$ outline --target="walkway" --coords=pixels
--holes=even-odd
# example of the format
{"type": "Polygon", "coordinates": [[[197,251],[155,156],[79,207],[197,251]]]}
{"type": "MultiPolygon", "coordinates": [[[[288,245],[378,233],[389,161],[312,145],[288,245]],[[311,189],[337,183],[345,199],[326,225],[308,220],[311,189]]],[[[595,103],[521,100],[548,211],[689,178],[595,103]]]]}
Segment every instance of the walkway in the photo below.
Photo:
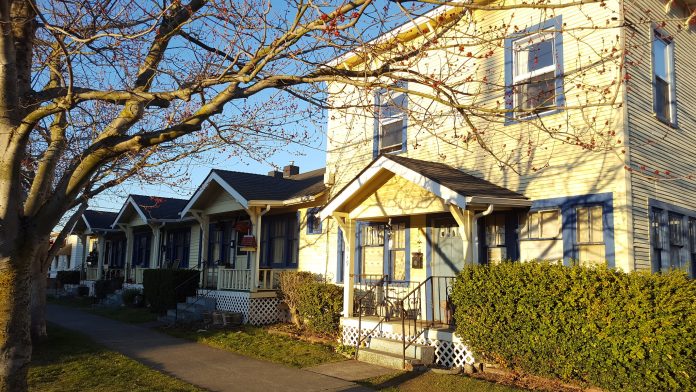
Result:
{"type": "Polygon", "coordinates": [[[197,343],[175,338],[147,328],[124,323],[90,314],[75,309],[48,304],[47,319],[51,322],[63,327],[84,333],[96,342],[136,360],[148,366],[200,387],[213,391],[367,391],[370,390],[351,382],[310,371],[286,367],[282,365],[250,358],[197,343]]]}

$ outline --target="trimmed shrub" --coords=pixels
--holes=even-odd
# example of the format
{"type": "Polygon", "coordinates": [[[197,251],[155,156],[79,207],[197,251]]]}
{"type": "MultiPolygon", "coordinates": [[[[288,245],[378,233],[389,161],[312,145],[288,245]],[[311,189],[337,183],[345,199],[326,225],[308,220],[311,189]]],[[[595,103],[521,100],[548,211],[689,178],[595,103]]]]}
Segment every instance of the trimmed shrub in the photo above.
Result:
{"type": "Polygon", "coordinates": [[[301,285],[298,291],[299,297],[299,301],[297,309],[300,316],[310,330],[316,333],[333,336],[337,336],[339,332],[339,326],[343,302],[343,288],[332,284],[314,281],[301,285]]]}
{"type": "Polygon", "coordinates": [[[77,295],[80,297],[87,297],[89,294],[89,287],[82,285],[77,287],[77,295]]]}
{"type": "Polygon", "coordinates": [[[279,290],[278,288],[279,297],[288,305],[289,311],[292,321],[296,326],[300,327],[302,323],[297,310],[301,300],[300,295],[300,288],[307,284],[314,283],[317,279],[311,272],[297,271],[285,271],[279,274],[279,290]]]}
{"type": "Polygon", "coordinates": [[[122,292],[122,298],[123,302],[126,306],[135,307],[139,307],[144,304],[142,292],[138,289],[127,289],[122,292]]]}
{"type": "Polygon", "coordinates": [[[97,299],[103,299],[109,294],[114,292],[113,287],[111,280],[95,280],[94,292],[97,299]]]}
{"type": "Polygon", "coordinates": [[[696,390],[696,281],[688,279],[684,273],[675,272],[662,275],[643,273],[625,273],[604,268],[592,269],[535,263],[504,263],[493,266],[474,266],[463,269],[453,288],[457,334],[470,346],[478,360],[491,360],[507,367],[539,375],[584,382],[610,390],[650,391],[665,390],[696,390]]]}
{"type": "Polygon", "coordinates": [[[185,302],[188,296],[195,296],[199,285],[199,271],[194,270],[174,269],[148,269],[143,272],[143,294],[147,301],[150,305],[153,312],[164,313],[169,309],[173,309],[178,302],[185,302]]]}
{"type": "Polygon", "coordinates": [[[80,284],[80,271],[58,271],[56,275],[56,279],[63,285],[68,284],[80,284]]]}

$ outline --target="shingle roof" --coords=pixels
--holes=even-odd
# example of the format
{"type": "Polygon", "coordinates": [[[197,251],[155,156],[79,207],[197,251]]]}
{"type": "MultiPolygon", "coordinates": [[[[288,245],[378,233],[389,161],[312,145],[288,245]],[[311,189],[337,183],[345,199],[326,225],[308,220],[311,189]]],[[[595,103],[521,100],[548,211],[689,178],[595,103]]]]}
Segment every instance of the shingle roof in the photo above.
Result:
{"type": "Polygon", "coordinates": [[[394,155],[385,155],[385,157],[422,175],[464,196],[479,197],[489,197],[526,200],[528,198],[523,195],[480,178],[469,174],[455,168],[442,163],[418,160],[394,155]]]}
{"type": "Polygon", "coordinates": [[[305,196],[312,196],[321,193],[326,189],[323,180],[325,168],[319,169],[283,178],[278,178],[266,175],[214,169],[211,171],[218,175],[243,197],[247,200],[287,200],[305,196]]]}
{"type": "Polygon", "coordinates": [[[178,219],[180,218],[179,214],[188,203],[188,199],[169,198],[154,196],[137,195],[131,194],[130,196],[136,204],[137,204],[148,219],[178,219]]]}
{"type": "Polygon", "coordinates": [[[107,229],[111,229],[111,226],[116,218],[118,214],[114,212],[103,211],[93,210],[85,210],[83,214],[84,218],[88,223],[92,230],[107,229]]]}

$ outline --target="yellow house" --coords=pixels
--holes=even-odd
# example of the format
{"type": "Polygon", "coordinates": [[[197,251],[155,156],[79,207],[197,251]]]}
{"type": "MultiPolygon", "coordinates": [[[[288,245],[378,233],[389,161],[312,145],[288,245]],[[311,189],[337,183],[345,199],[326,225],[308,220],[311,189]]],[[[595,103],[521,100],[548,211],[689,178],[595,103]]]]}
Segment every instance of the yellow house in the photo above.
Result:
{"type": "Polygon", "coordinates": [[[629,2],[615,1],[541,9],[521,6],[496,8],[497,2],[475,1],[473,7],[442,6],[329,63],[328,67],[362,70],[385,64],[411,48],[423,46],[424,53],[414,59],[393,63],[390,77],[330,82],[328,101],[338,109],[329,109],[326,178],[329,189],[328,201],[319,216],[336,224],[336,247],[325,252],[337,255],[337,270],[344,271],[344,340],[356,345],[369,330],[380,336],[416,336],[403,344],[445,339],[453,345],[457,338],[431,327],[452,322],[447,298],[452,278],[466,264],[485,264],[508,260],[547,259],[564,263],[603,264],[626,271],[683,269],[693,276],[696,259],[696,209],[693,150],[696,134],[694,62],[690,58],[696,51],[693,29],[684,25],[694,2],[671,3],[666,13],[663,1],[642,0],[629,2]],[[412,314],[428,323],[415,323],[409,332],[388,323],[395,314],[412,314]]]}

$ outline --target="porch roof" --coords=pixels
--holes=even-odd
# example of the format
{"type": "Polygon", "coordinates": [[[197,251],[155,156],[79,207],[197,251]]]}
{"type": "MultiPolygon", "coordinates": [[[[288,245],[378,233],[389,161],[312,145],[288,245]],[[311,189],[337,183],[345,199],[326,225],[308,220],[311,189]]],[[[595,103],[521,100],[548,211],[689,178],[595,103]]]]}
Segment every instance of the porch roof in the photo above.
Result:
{"type": "Polygon", "coordinates": [[[70,233],[91,234],[101,232],[105,232],[114,231],[111,227],[118,213],[107,211],[91,210],[92,209],[83,211],[81,219],[76,222],[70,233]]]}
{"type": "Polygon", "coordinates": [[[323,194],[326,188],[323,180],[325,168],[315,170],[282,178],[273,177],[268,175],[213,169],[182,210],[182,217],[191,210],[196,208],[197,203],[211,183],[215,182],[239,203],[241,209],[246,209],[253,205],[275,205],[282,206],[311,201],[323,194]]]}
{"type": "Polygon", "coordinates": [[[531,205],[531,201],[523,195],[442,163],[418,160],[395,155],[382,155],[375,160],[347,185],[332,198],[320,213],[321,219],[327,218],[349,201],[351,197],[363,189],[374,185],[379,173],[386,170],[407,180],[417,185],[439,197],[449,204],[455,205],[463,209],[469,204],[491,204],[518,207],[527,207],[531,205]]]}
{"type": "Polygon", "coordinates": [[[180,213],[188,201],[185,199],[158,197],[159,196],[150,196],[130,194],[110,227],[116,227],[128,215],[134,213],[138,215],[145,223],[154,222],[172,222],[181,220],[180,213]]]}

